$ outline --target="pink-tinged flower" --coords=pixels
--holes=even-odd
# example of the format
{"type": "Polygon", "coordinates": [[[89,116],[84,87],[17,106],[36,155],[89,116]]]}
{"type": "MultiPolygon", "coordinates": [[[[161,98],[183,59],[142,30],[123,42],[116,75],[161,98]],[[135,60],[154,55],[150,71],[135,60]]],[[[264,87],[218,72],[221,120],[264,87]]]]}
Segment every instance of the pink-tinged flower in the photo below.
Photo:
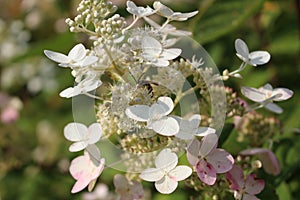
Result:
{"type": "Polygon", "coordinates": [[[19,114],[18,110],[12,107],[6,107],[1,113],[1,122],[5,124],[9,124],[14,122],[19,118],[19,114]]]}
{"type": "MultiPolygon", "coordinates": [[[[96,158],[98,159],[91,158],[92,156],[86,151],[85,150],[84,155],[77,157],[76,158],[72,160],[69,170],[72,176],[75,180],[77,180],[71,191],[71,193],[76,193],[82,190],[91,183],[95,183],[94,182],[101,174],[104,168],[105,163],[105,159],[104,158],[100,159],[96,158]]],[[[99,152],[99,156],[100,158],[100,154],[99,152]]]]}
{"type": "Polygon", "coordinates": [[[260,193],[263,189],[265,184],[263,179],[256,179],[256,175],[255,174],[251,174],[246,177],[246,180],[243,173],[243,170],[238,166],[234,165],[230,171],[226,173],[226,179],[229,181],[230,187],[233,191],[234,189],[234,195],[235,199],[240,200],[258,200],[258,199],[255,195],[260,193]]]}
{"type": "Polygon", "coordinates": [[[234,159],[229,153],[222,149],[216,148],[217,146],[218,138],[216,134],[209,134],[202,138],[201,142],[196,139],[192,140],[192,142],[188,145],[187,150],[187,158],[191,165],[195,166],[197,174],[201,181],[209,185],[213,185],[216,180],[216,173],[224,173],[229,171],[232,167],[234,163],[234,159]]]}
{"type": "Polygon", "coordinates": [[[283,109],[279,106],[276,104],[272,102],[275,101],[281,101],[286,100],[292,97],[293,95],[293,91],[286,88],[277,88],[273,89],[273,87],[268,83],[263,86],[257,89],[256,88],[248,87],[242,87],[241,91],[243,95],[247,97],[249,99],[260,104],[267,109],[278,114],[282,113],[283,109]]]}
{"type": "Polygon", "coordinates": [[[268,149],[260,148],[251,148],[253,149],[248,149],[241,152],[239,153],[242,155],[258,155],[258,156],[262,163],[264,170],[268,173],[276,176],[277,175],[279,174],[281,170],[280,167],[279,163],[276,157],[273,152],[268,149]]]}
{"type": "Polygon", "coordinates": [[[116,174],[113,181],[114,183],[116,193],[120,195],[120,200],[135,200],[142,199],[144,195],[144,191],[142,186],[140,182],[133,180],[135,181],[129,182],[123,175],[117,174],[116,174]]]}

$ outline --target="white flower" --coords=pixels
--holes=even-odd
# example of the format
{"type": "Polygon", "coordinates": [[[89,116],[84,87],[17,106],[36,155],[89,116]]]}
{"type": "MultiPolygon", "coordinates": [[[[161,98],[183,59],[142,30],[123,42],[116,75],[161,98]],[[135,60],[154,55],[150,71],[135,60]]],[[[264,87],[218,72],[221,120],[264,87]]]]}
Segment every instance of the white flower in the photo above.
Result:
{"type": "Polygon", "coordinates": [[[144,17],[144,20],[150,25],[159,31],[163,33],[175,36],[188,36],[192,34],[190,31],[178,30],[173,25],[169,24],[165,25],[166,26],[161,26],[151,19],[147,17],[144,17]]]}
{"type": "Polygon", "coordinates": [[[95,123],[91,124],[88,128],[83,124],[73,122],[75,123],[70,123],[65,126],[64,131],[64,137],[70,141],[75,142],[69,147],[69,151],[74,152],[80,151],[84,149],[89,145],[94,144],[99,141],[102,135],[102,129],[99,123],[95,123]]]}
{"type": "Polygon", "coordinates": [[[172,193],[176,189],[178,185],[178,181],[181,181],[187,178],[192,174],[192,170],[190,167],[183,165],[177,166],[178,162],[178,158],[176,154],[172,153],[170,149],[165,149],[160,152],[155,161],[155,167],[157,168],[149,168],[145,170],[140,174],[140,178],[146,181],[153,182],[155,182],[155,187],[160,193],[164,194],[168,194],[172,193]]]}
{"type": "Polygon", "coordinates": [[[147,122],[147,127],[148,129],[152,129],[156,132],[162,135],[169,136],[175,135],[179,130],[179,126],[177,122],[174,118],[166,116],[171,113],[174,107],[174,105],[172,99],[168,97],[159,97],[157,103],[154,103],[151,107],[146,105],[136,105],[126,108],[125,112],[128,117],[137,121],[143,122],[147,122]]]}
{"type": "Polygon", "coordinates": [[[44,54],[50,59],[60,64],[59,65],[59,66],[66,67],[82,67],[91,65],[95,63],[98,59],[96,56],[87,56],[86,54],[86,50],[83,44],[77,44],[77,45],[73,47],[67,55],[60,53],[48,50],[44,50],[44,54]]]}
{"type": "Polygon", "coordinates": [[[156,13],[164,17],[169,18],[167,19],[171,21],[173,20],[180,21],[184,21],[191,17],[195,16],[198,12],[199,11],[195,11],[187,13],[175,12],[171,9],[163,4],[157,1],[155,1],[153,5],[154,9],[158,12],[156,13]]]}
{"type": "Polygon", "coordinates": [[[91,91],[96,89],[102,84],[101,80],[100,80],[95,76],[90,76],[88,77],[87,77],[81,81],[75,86],[74,87],[70,87],[64,90],[59,94],[61,97],[70,98],[76,96],[80,94],[84,94],[91,91]]]}
{"type": "Polygon", "coordinates": [[[159,41],[152,37],[146,36],[144,37],[143,37],[141,46],[142,48],[142,55],[144,59],[148,61],[152,64],[158,67],[165,67],[169,65],[169,60],[175,59],[177,57],[181,54],[182,50],[178,48],[163,49],[162,45],[159,41]]]}
{"type": "Polygon", "coordinates": [[[208,127],[199,127],[199,125],[201,120],[201,116],[197,114],[190,117],[189,120],[182,119],[182,118],[177,116],[173,116],[178,122],[180,128],[178,133],[174,136],[183,140],[191,140],[196,136],[204,136],[208,134],[215,133],[215,129],[208,127]]]}
{"type": "Polygon", "coordinates": [[[262,65],[268,62],[269,61],[271,56],[270,55],[267,51],[254,51],[250,53],[248,47],[244,41],[240,39],[236,39],[235,42],[235,48],[237,52],[236,55],[242,60],[246,63],[253,66],[262,65]]]}
{"type": "Polygon", "coordinates": [[[146,8],[142,7],[137,7],[135,3],[131,1],[127,1],[126,6],[127,4],[127,6],[126,10],[130,13],[139,17],[142,17],[152,15],[155,11],[153,9],[148,6],[146,8]]]}
{"type": "Polygon", "coordinates": [[[144,191],[142,186],[140,182],[133,180],[135,181],[130,182],[123,176],[119,174],[115,174],[113,182],[116,189],[115,190],[120,196],[119,200],[135,200],[142,199],[144,195],[144,191]]]}
{"type": "Polygon", "coordinates": [[[244,96],[245,96],[251,100],[259,103],[267,109],[274,112],[279,114],[283,112],[282,108],[271,102],[276,101],[281,101],[286,100],[292,97],[293,93],[294,92],[286,88],[275,88],[274,90],[270,84],[267,84],[262,87],[258,88],[258,89],[250,87],[242,87],[241,91],[244,96]]]}

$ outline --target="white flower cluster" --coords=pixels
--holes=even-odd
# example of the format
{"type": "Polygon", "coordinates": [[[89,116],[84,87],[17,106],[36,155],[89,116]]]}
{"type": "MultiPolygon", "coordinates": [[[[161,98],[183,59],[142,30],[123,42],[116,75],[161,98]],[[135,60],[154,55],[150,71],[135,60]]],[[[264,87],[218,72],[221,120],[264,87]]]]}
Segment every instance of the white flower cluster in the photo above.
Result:
{"type": "MultiPolygon", "coordinates": [[[[218,142],[218,137],[214,128],[200,126],[202,117],[192,106],[187,106],[189,110],[189,118],[176,110],[178,103],[183,97],[196,91],[202,94],[207,93],[202,85],[212,86],[215,80],[211,78],[212,70],[208,68],[201,68],[206,63],[201,59],[197,60],[194,55],[191,60],[180,59],[183,49],[173,47],[179,37],[190,35],[190,32],[178,30],[169,23],[173,21],[184,21],[196,15],[198,11],[186,13],[176,12],[165,5],[157,1],[153,3],[153,8],[149,6],[145,7],[138,6],[132,1],[127,1],[127,11],[133,15],[133,21],[127,27],[124,18],[115,13],[116,7],[106,0],[82,0],[78,9],[79,14],[74,20],[66,19],[71,31],[87,33],[93,42],[93,46],[87,50],[83,44],[76,44],[67,55],[49,50],[44,51],[45,55],[50,59],[58,63],[62,67],[71,69],[76,85],[62,91],[59,96],[68,98],[83,94],[99,100],[101,109],[97,116],[103,126],[96,122],[88,127],[79,123],[70,123],[65,127],[64,134],[67,139],[74,142],[68,149],[72,152],[84,150],[84,155],[76,158],[72,161],[70,168],[71,174],[77,181],[71,192],[77,192],[89,185],[89,191],[103,170],[105,162],[111,153],[100,157],[100,152],[96,144],[101,140],[104,132],[106,137],[114,136],[117,140],[119,146],[128,149],[136,156],[146,152],[157,156],[154,162],[155,168],[149,165],[140,171],[140,179],[151,182],[155,182],[155,187],[160,193],[167,194],[172,193],[178,187],[178,182],[187,179],[194,172],[198,175],[199,180],[208,185],[213,185],[217,180],[217,174],[229,172],[232,168],[234,163],[233,157],[223,149],[217,148],[218,142]],[[191,167],[184,165],[177,166],[178,162],[177,149],[183,150],[191,167]],[[192,77],[195,86],[183,92],[182,88],[187,78],[192,77]],[[152,15],[158,15],[166,19],[161,26],[148,17],[152,15]],[[144,28],[132,29],[141,18],[151,26],[144,28]],[[94,92],[99,96],[90,93],[101,86],[101,93],[94,92]],[[174,140],[178,145],[172,145],[168,144],[174,140]],[[102,130],[103,128],[111,131],[102,130]]],[[[284,88],[273,89],[269,84],[259,89],[244,87],[241,92],[247,97],[272,111],[279,113],[283,110],[272,102],[288,99],[292,96],[293,92],[284,88]]],[[[267,63],[271,57],[267,51],[257,51],[249,53],[248,47],[241,39],[237,39],[235,45],[237,55],[243,62],[239,69],[230,73],[225,71],[222,78],[241,77],[239,73],[247,64],[255,66],[267,63]]],[[[121,195],[121,199],[141,199],[144,193],[141,184],[134,180],[128,180],[120,175],[115,175],[114,182],[117,194],[121,195]]],[[[131,156],[126,150],[122,156],[131,156]]],[[[211,102],[219,100],[213,98],[211,102]]],[[[214,115],[219,115],[217,110],[214,115]]],[[[208,116],[217,118],[220,116],[208,116]]],[[[222,104],[219,108],[224,108],[222,104]]]]}

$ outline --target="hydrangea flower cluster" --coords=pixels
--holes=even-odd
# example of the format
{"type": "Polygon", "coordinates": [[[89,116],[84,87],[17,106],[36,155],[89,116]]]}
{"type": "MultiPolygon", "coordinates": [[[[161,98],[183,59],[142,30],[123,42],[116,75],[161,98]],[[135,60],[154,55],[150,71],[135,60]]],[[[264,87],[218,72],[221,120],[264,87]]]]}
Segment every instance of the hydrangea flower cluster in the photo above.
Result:
{"type": "MultiPolygon", "coordinates": [[[[133,17],[132,23],[128,25],[125,19],[116,13],[117,7],[107,0],[82,0],[77,10],[79,14],[73,19],[66,20],[71,32],[81,32],[87,34],[93,45],[88,49],[82,44],[75,45],[68,54],[45,50],[45,55],[61,67],[71,69],[71,73],[75,80],[75,85],[60,92],[61,97],[68,98],[84,95],[95,99],[97,104],[97,121],[89,126],[75,122],[67,124],[64,130],[65,138],[74,143],[68,148],[72,152],[84,151],[83,155],[78,156],[70,163],[70,173],[76,181],[71,192],[76,193],[87,187],[91,191],[106,165],[111,167],[122,161],[124,174],[115,174],[113,181],[119,199],[139,199],[146,198],[141,181],[153,182],[158,193],[169,194],[177,189],[179,180],[185,182],[187,186],[197,191],[204,190],[211,190],[213,195],[217,195],[220,189],[234,193],[234,199],[258,199],[254,197],[264,189],[264,180],[255,180],[257,167],[249,169],[245,175],[240,163],[230,153],[218,146],[220,136],[224,121],[222,116],[229,118],[235,117],[235,121],[241,122],[244,115],[255,113],[258,108],[264,107],[276,113],[280,113],[284,110],[272,102],[289,99],[293,95],[292,91],[285,88],[273,88],[269,83],[258,89],[247,87],[242,87],[242,94],[257,104],[249,106],[230,88],[226,88],[219,83],[232,77],[242,78],[240,72],[248,65],[256,66],[266,64],[270,59],[270,54],[265,51],[256,51],[250,52],[245,42],[239,38],[235,42],[236,55],[242,60],[241,66],[233,72],[226,70],[220,75],[207,65],[204,57],[199,58],[195,55],[185,55],[185,49],[178,46],[179,40],[192,34],[188,31],[178,30],[170,23],[174,21],[184,21],[196,15],[198,11],[185,13],[177,12],[158,1],[154,2],[152,7],[137,6],[133,1],[127,1],[126,9],[133,17]],[[102,142],[110,140],[121,153],[116,163],[111,162],[114,153],[100,151],[102,142]],[[157,15],[166,20],[161,24],[154,21],[151,15],[157,15]],[[134,28],[139,20],[144,20],[148,25],[144,27],[134,28]],[[195,94],[196,103],[191,103],[187,97],[195,94]],[[186,161],[179,159],[181,155],[186,161]]],[[[254,143],[254,147],[240,152],[240,156],[258,155],[266,172],[275,175],[281,173],[277,159],[270,149],[262,148],[261,143],[254,143]]]]}

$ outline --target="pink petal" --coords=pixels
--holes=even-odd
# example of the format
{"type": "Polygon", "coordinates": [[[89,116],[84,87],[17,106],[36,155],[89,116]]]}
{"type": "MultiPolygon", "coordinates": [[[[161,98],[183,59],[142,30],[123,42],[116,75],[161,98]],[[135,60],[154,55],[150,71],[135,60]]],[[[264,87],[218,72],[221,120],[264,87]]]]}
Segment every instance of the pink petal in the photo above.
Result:
{"type": "Polygon", "coordinates": [[[224,173],[229,171],[232,167],[234,163],[234,159],[229,153],[222,149],[217,149],[213,151],[207,156],[207,162],[209,162],[215,169],[217,173],[224,173]]]}
{"type": "Polygon", "coordinates": [[[130,186],[131,194],[131,199],[142,199],[144,195],[144,191],[142,186],[140,182],[134,180],[130,186]]]}
{"type": "Polygon", "coordinates": [[[226,173],[226,177],[227,181],[229,181],[230,188],[234,190],[240,191],[244,186],[244,181],[245,183],[243,171],[240,166],[233,165],[232,169],[228,172],[226,173]]]}
{"type": "Polygon", "coordinates": [[[79,156],[72,160],[70,166],[69,170],[71,174],[74,179],[78,180],[79,178],[82,174],[86,168],[86,164],[88,163],[88,160],[86,156],[79,156]]]}
{"type": "Polygon", "coordinates": [[[74,185],[71,191],[71,193],[76,193],[84,189],[89,184],[91,180],[90,181],[89,177],[82,176],[81,178],[77,180],[77,181],[74,185]]]}
{"type": "Polygon", "coordinates": [[[250,174],[249,176],[248,174],[245,184],[245,191],[248,193],[253,195],[258,194],[263,190],[265,184],[263,179],[256,180],[256,175],[254,174],[250,174]]]}
{"type": "Polygon", "coordinates": [[[218,140],[218,136],[215,134],[209,134],[205,136],[204,136],[201,141],[200,150],[199,152],[201,156],[205,157],[206,156],[216,148],[218,140]]]}
{"type": "Polygon", "coordinates": [[[248,149],[241,152],[239,153],[242,155],[255,155],[257,154],[262,162],[264,170],[268,173],[276,176],[277,175],[279,174],[281,170],[280,167],[279,163],[275,155],[271,150],[262,148],[254,148],[252,149],[248,149]]]}
{"type": "Polygon", "coordinates": [[[200,160],[197,164],[196,166],[196,170],[197,174],[201,181],[207,184],[208,185],[213,185],[215,183],[216,179],[216,172],[213,166],[209,163],[204,160],[200,160]]]}
{"type": "Polygon", "coordinates": [[[201,143],[196,139],[192,140],[188,145],[187,150],[187,158],[189,162],[192,166],[196,166],[197,162],[198,164],[199,159],[198,157],[200,149],[200,145],[201,143]]]}
{"type": "Polygon", "coordinates": [[[261,200],[256,197],[256,196],[248,194],[244,194],[243,197],[243,199],[241,200],[261,200]]]}

